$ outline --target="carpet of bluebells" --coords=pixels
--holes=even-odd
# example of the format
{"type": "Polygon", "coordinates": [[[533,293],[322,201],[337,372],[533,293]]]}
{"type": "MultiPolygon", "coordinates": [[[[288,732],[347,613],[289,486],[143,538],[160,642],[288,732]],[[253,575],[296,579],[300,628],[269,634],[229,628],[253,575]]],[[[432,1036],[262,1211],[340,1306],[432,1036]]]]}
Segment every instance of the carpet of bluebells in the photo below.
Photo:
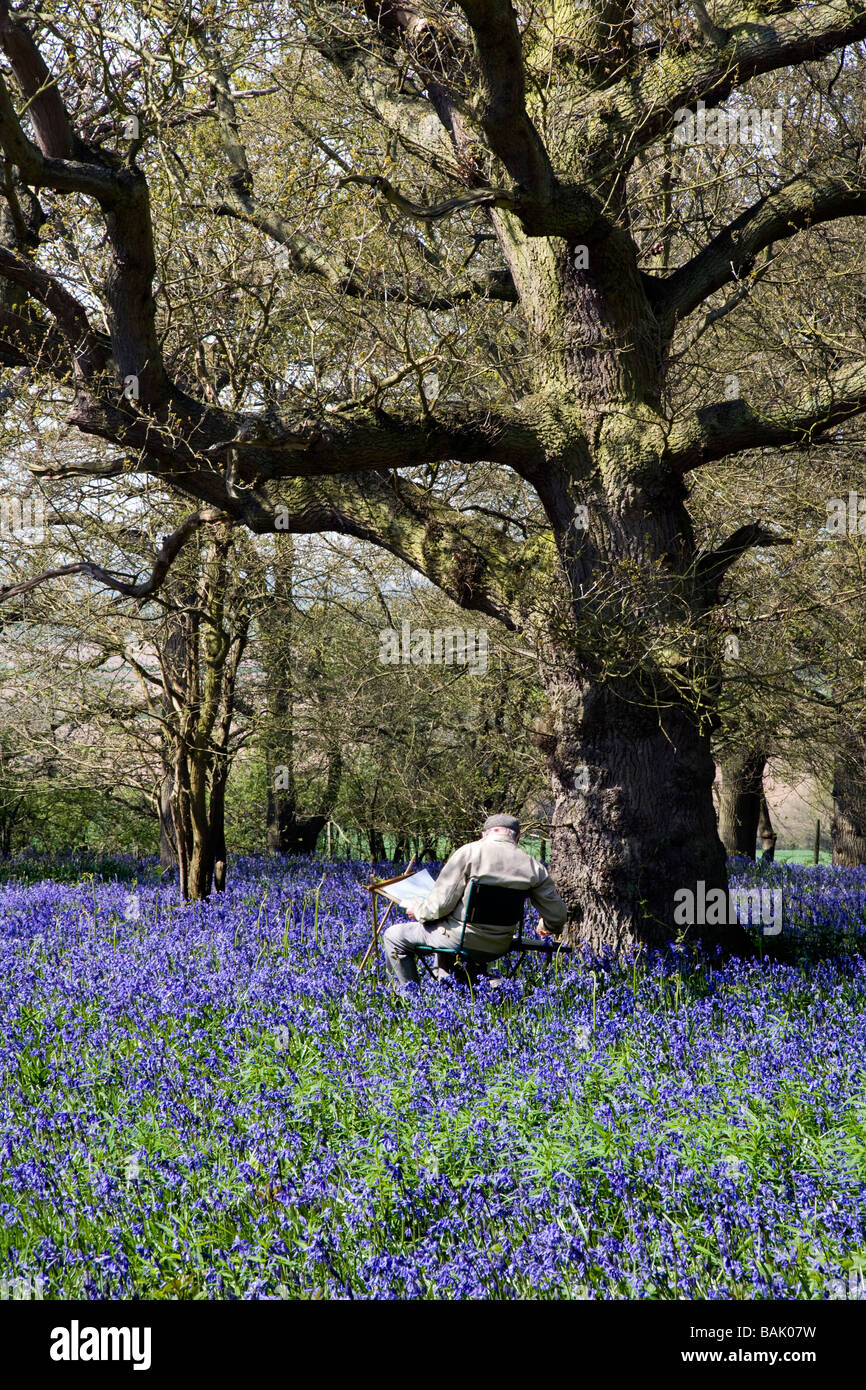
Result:
{"type": "Polygon", "coordinates": [[[734,882],[759,881],[784,890],[786,928],[773,956],[720,964],[684,948],[623,962],[589,957],[527,962],[514,979],[497,985],[426,981],[406,998],[391,992],[378,969],[357,970],[370,933],[367,864],[234,860],[229,890],[206,904],[183,906],[175,888],[142,863],[115,877],[0,883],[0,1273],[6,1289],[37,1289],[45,1298],[839,1298],[866,1264],[866,870],[734,865],[734,882]]]}

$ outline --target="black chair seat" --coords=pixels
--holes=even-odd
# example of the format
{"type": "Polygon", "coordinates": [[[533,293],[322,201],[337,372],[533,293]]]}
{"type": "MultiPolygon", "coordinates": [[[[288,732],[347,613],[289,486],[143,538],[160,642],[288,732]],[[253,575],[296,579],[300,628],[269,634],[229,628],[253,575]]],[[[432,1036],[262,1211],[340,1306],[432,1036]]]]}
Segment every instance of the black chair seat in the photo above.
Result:
{"type": "Polygon", "coordinates": [[[462,956],[468,960],[489,961],[507,953],[511,946],[511,941],[498,953],[475,951],[463,945],[467,924],[479,923],[485,926],[508,927],[512,928],[512,938],[521,934],[527,890],[511,888],[495,884],[483,884],[473,877],[470,881],[470,888],[461,925],[460,939],[457,946],[451,947],[421,945],[414,948],[417,953],[462,956]]]}

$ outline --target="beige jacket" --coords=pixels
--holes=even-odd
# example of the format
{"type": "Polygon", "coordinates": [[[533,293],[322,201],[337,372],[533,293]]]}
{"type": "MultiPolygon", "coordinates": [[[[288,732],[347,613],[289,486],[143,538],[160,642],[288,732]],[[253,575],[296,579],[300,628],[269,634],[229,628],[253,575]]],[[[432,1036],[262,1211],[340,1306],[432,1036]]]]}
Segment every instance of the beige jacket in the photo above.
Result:
{"type": "MultiPolygon", "coordinates": [[[[436,921],[451,936],[455,947],[459,941],[463,914],[468,896],[470,879],[505,887],[526,889],[529,900],[537,909],[547,929],[557,936],[565,924],[567,909],[556,889],[545,865],[532,857],[506,836],[489,835],[456,850],[443,867],[434,887],[419,906],[417,913],[418,920],[425,923],[436,921]]],[[[463,943],[468,948],[490,953],[505,951],[511,938],[510,929],[476,923],[467,925],[463,943]]]]}

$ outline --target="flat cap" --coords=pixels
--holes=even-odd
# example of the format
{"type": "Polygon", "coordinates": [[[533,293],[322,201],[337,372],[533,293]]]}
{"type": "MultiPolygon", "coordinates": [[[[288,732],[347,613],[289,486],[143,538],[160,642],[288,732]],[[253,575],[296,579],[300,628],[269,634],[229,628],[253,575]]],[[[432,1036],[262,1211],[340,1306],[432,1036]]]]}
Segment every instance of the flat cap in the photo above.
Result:
{"type": "Polygon", "coordinates": [[[492,829],[500,827],[508,830],[517,835],[520,833],[520,823],[515,817],[505,814],[496,814],[488,817],[484,823],[482,829],[482,833],[492,829]]]}

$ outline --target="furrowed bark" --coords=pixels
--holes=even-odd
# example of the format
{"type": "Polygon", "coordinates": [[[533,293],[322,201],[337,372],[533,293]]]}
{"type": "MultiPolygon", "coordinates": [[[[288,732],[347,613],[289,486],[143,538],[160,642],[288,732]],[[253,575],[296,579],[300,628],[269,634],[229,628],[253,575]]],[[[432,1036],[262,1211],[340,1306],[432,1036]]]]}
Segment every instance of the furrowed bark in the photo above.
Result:
{"type": "Polygon", "coordinates": [[[732,751],[722,764],[722,782],[719,813],[719,833],[728,855],[743,856],[754,860],[763,793],[763,776],[767,758],[763,752],[750,749],[732,751]]]}
{"type": "Polygon", "coordinates": [[[866,740],[857,728],[848,727],[841,732],[833,770],[833,813],[831,825],[832,858],[835,865],[854,867],[866,864],[866,740]]]}

